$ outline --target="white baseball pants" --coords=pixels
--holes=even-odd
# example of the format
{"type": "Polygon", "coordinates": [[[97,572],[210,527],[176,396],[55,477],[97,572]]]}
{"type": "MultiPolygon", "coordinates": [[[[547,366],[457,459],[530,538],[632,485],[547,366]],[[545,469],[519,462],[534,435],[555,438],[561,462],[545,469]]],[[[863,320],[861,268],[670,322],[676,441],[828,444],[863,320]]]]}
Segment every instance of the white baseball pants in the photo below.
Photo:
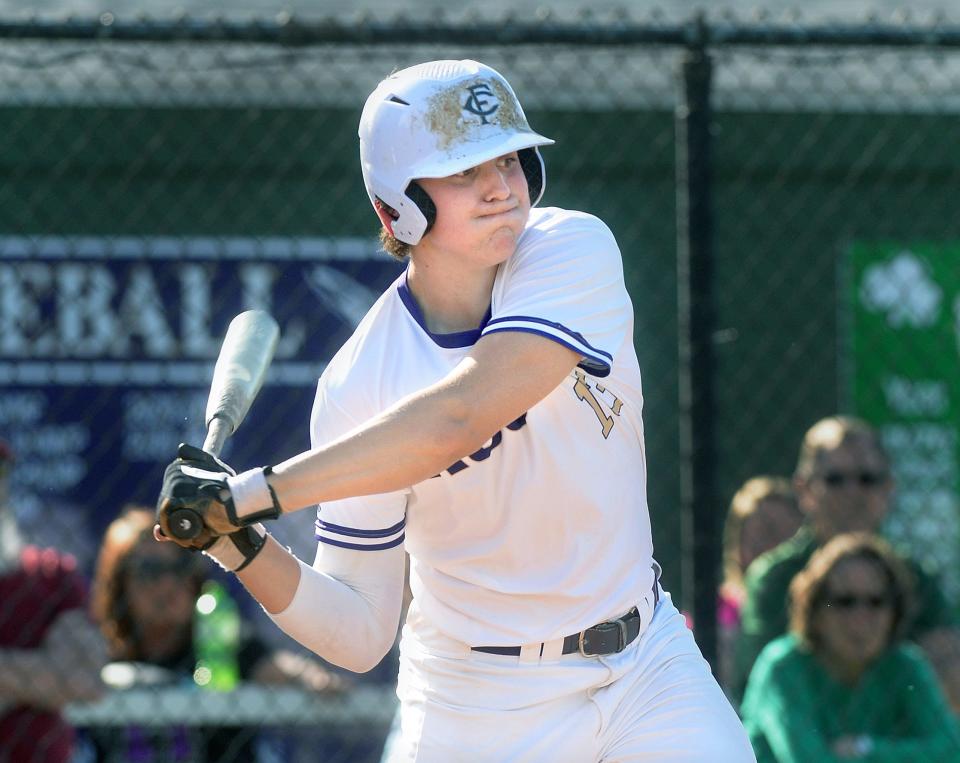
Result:
{"type": "Polygon", "coordinates": [[[608,763],[632,761],[647,763],[755,763],[755,758],[741,723],[702,657],[692,635],[667,593],[663,595],[647,629],[620,654],[587,658],[574,654],[536,660],[473,652],[434,632],[425,638],[421,627],[415,639],[405,630],[402,646],[398,695],[401,701],[401,729],[390,741],[383,760],[425,763],[608,763]]]}

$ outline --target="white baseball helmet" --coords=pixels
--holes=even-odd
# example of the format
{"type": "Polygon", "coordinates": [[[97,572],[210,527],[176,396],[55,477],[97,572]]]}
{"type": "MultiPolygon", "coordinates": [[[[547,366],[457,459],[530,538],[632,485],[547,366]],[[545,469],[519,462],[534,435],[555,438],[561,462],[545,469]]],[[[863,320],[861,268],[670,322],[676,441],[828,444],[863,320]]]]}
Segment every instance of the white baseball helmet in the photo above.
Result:
{"type": "Polygon", "coordinates": [[[415,179],[446,177],[516,150],[529,184],[531,205],[539,202],[545,183],[545,167],[537,147],[555,142],[531,130],[517,97],[508,82],[494,69],[472,60],[440,60],[413,66],[395,73],[383,80],[368,98],[361,117],[359,131],[362,174],[369,197],[376,208],[378,198],[398,213],[392,225],[394,237],[415,246],[432,224],[436,212],[431,200],[415,179]]]}

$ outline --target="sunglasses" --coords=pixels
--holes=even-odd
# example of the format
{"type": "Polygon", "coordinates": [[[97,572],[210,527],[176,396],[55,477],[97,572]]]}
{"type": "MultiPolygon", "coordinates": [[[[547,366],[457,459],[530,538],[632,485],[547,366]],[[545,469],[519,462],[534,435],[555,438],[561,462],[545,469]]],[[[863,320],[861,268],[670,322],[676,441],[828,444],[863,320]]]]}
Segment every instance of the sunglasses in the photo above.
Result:
{"type": "Polygon", "coordinates": [[[821,479],[828,487],[835,488],[841,487],[852,482],[857,484],[862,487],[867,488],[876,487],[886,482],[888,475],[884,472],[875,472],[863,470],[864,471],[844,472],[827,472],[821,475],[821,479]]]}
{"type": "Polygon", "coordinates": [[[876,611],[888,607],[892,605],[892,598],[887,595],[867,595],[845,594],[840,594],[827,598],[825,602],[827,606],[840,610],[847,611],[857,608],[864,608],[876,611]]]}
{"type": "Polygon", "coordinates": [[[183,561],[173,559],[145,558],[144,559],[130,560],[127,569],[131,576],[135,579],[142,582],[149,582],[157,579],[165,575],[172,575],[179,578],[186,578],[195,574],[196,569],[191,560],[183,561]]]}

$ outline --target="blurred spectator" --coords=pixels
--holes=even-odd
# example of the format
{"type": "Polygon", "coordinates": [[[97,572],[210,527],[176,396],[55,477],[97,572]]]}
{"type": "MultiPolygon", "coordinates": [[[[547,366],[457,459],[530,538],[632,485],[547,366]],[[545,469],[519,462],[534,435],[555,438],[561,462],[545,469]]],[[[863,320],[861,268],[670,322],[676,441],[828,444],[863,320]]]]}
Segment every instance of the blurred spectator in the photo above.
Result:
{"type": "MultiPolygon", "coordinates": [[[[94,608],[114,661],[137,664],[139,674],[151,682],[191,682],[196,663],[192,634],[195,605],[210,566],[203,556],[154,540],[155,511],[147,507],[129,506],[107,527],[97,563],[94,592],[94,608]],[[143,670],[145,665],[164,670],[143,670]]],[[[214,730],[183,727],[160,729],[129,728],[118,733],[116,729],[91,729],[88,735],[101,760],[119,763],[129,761],[247,761],[255,758],[257,728],[223,726],[214,730]]],[[[292,684],[318,691],[335,691],[342,687],[342,679],[313,660],[286,650],[268,650],[249,628],[243,634],[238,654],[240,679],[270,684],[292,684]]]]}
{"type": "Polygon", "coordinates": [[[61,708],[68,702],[97,699],[101,693],[100,671],[106,658],[103,641],[87,613],[87,586],[77,571],[75,558],[51,548],[42,549],[22,544],[8,493],[8,483],[12,454],[7,443],[0,439],[0,762],[5,763],[62,763],[71,759],[74,743],[74,732],[61,715],[61,708]]]}
{"type": "MultiPolygon", "coordinates": [[[[890,507],[894,486],[888,457],[876,431],[866,422],[852,417],[836,416],[820,420],[806,434],[801,447],[794,479],[798,501],[805,518],[804,525],[793,537],[755,560],[746,573],[747,594],[742,612],[741,632],[736,645],[735,672],[732,690],[735,697],[741,696],[751,667],[763,647],[787,630],[787,595],[790,582],[806,564],[817,549],[839,533],[854,531],[878,533],[890,507]]],[[[942,627],[943,638],[960,640],[960,632],[953,625],[953,616],[937,581],[912,560],[906,559],[915,580],[915,610],[907,636],[920,642],[925,634],[942,627]]]]}
{"type": "Polygon", "coordinates": [[[841,759],[954,763],[960,759],[960,731],[923,653],[914,646],[901,643],[900,639],[913,605],[909,571],[882,540],[866,533],[839,534],[817,552],[790,586],[791,607],[790,634],[777,639],[763,650],[750,676],[741,712],[759,763],[825,763],[841,759]]]}
{"type": "Polygon", "coordinates": [[[919,641],[928,660],[932,665],[942,685],[955,716],[960,717],[960,640],[957,636],[956,629],[948,627],[940,627],[932,630],[924,634],[919,641]]]}
{"type": "Polygon", "coordinates": [[[754,559],[793,536],[804,521],[791,482],[784,477],[758,476],[746,481],[735,494],[731,502],[724,529],[723,556],[723,580],[720,588],[718,604],[718,669],[721,685],[729,687],[733,678],[733,650],[739,631],[741,609],[745,598],[744,573],[754,559]]]}

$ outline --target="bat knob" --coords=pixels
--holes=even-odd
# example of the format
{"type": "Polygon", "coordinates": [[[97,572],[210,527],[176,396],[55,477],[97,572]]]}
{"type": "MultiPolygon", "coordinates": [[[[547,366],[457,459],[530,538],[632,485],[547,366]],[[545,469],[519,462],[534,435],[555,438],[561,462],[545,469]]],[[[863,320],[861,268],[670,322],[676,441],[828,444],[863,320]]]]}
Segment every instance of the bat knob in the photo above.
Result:
{"type": "Polygon", "coordinates": [[[201,533],[203,526],[200,516],[194,511],[190,509],[182,508],[170,512],[168,519],[169,528],[173,536],[182,540],[189,540],[195,538],[201,533]]]}

